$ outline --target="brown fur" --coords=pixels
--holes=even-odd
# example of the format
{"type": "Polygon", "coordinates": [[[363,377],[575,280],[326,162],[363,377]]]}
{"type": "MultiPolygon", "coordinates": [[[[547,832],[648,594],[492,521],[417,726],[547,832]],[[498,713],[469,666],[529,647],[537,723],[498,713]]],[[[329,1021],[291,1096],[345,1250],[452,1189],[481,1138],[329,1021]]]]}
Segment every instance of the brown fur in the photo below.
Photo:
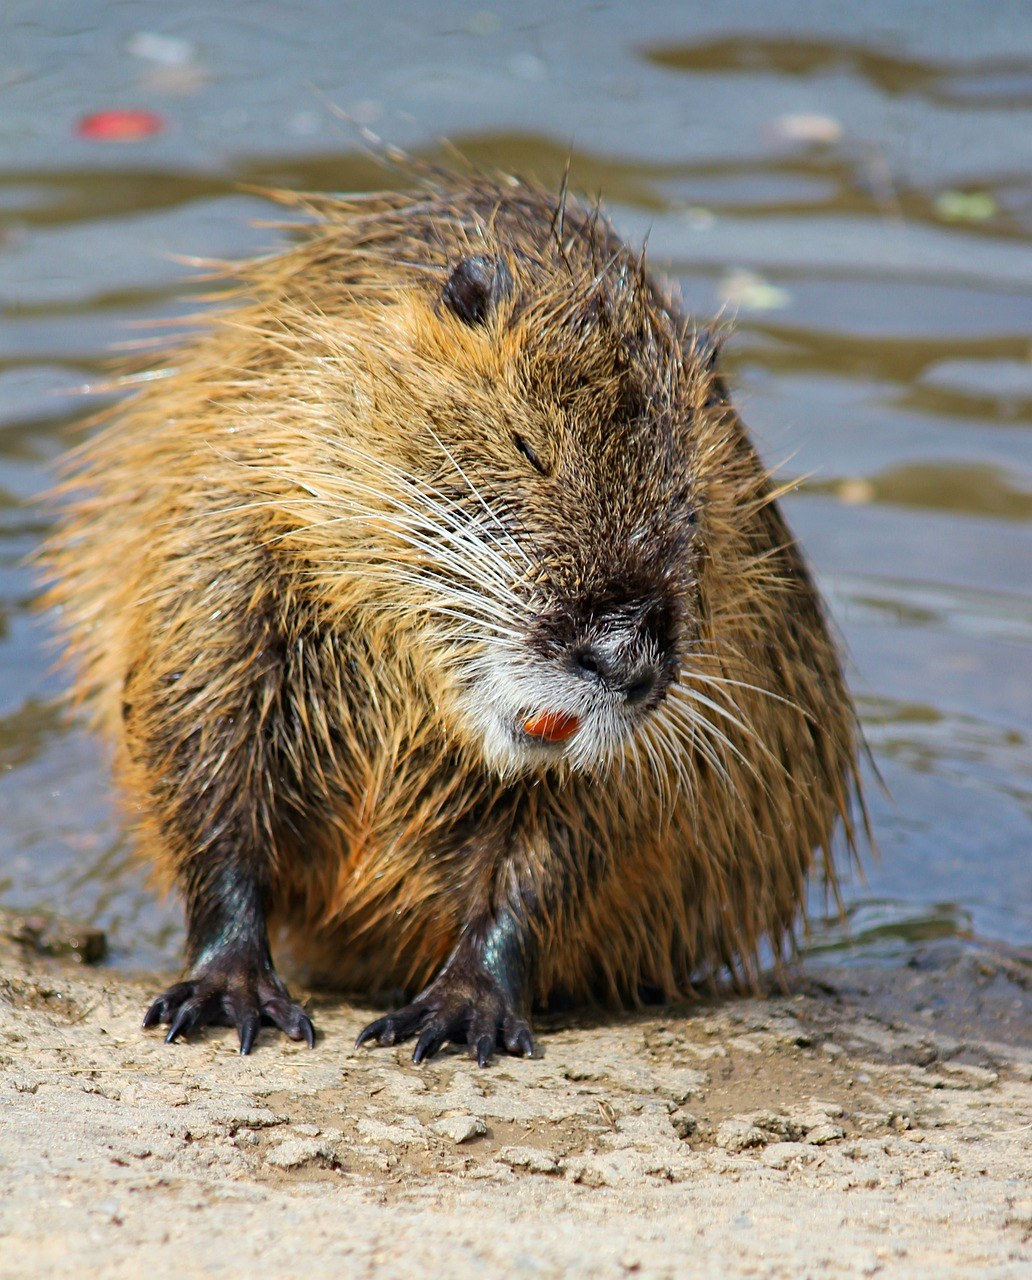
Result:
{"type": "Polygon", "coordinates": [[[726,967],[751,980],[765,942],[779,955],[790,937],[816,853],[833,880],[829,849],[837,823],[853,841],[857,737],[855,717],[813,584],[776,505],[774,491],[689,324],[602,219],[523,184],[454,178],[412,194],[300,201],[315,221],[296,248],[240,267],[240,292],[73,460],[62,524],[47,553],[64,632],[80,673],[76,692],[110,740],[138,847],[167,884],[206,882],[234,842],[266,851],[270,916],[313,969],[352,989],[416,988],[433,977],[476,910],[508,894],[538,904],[526,918],[537,945],[532,994],[633,1000],[645,985],[673,997],[726,967]],[[445,493],[463,524],[429,531],[461,559],[477,535],[507,564],[528,620],[627,575],[676,601],[678,680],[605,764],[495,768],[468,714],[469,683],[502,606],[472,587],[480,567],[446,585],[400,512],[416,501],[410,476],[445,493]],[[471,254],[503,257],[514,285],[484,325],[464,324],[439,303],[454,263],[471,254]],[[549,473],[541,476],[512,443],[524,440],[549,473]]]}

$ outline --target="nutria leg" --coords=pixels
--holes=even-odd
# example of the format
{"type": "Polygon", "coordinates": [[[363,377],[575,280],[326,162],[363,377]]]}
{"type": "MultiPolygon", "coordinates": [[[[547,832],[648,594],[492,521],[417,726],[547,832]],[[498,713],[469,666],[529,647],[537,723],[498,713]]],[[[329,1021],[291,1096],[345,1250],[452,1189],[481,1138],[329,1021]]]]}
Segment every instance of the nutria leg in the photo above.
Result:
{"type": "MultiPolygon", "coordinates": [[[[231,555],[203,521],[185,524],[182,545],[168,566],[168,584],[141,603],[134,643],[137,659],[127,667],[122,698],[124,785],[141,810],[140,839],[186,899],[188,977],[161,995],[146,1012],[145,1027],[167,1022],[169,1042],[211,1023],[236,1026],[242,1053],[249,1053],[262,1023],[277,1025],[292,1038],[314,1043],[313,1025],[274,971],[268,939],[265,908],[274,904],[273,869],[305,856],[307,822],[318,825],[325,796],[311,780],[327,778],[334,749],[326,737],[308,731],[307,708],[321,706],[320,636],[295,609],[298,640],[287,640],[283,626],[284,596],[275,561],[263,547],[236,546],[231,555]]],[[[339,723],[326,714],[311,719],[339,723]]]]}
{"type": "Polygon", "coordinates": [[[510,1054],[532,1056],[534,1047],[528,1020],[527,946],[523,930],[513,915],[506,912],[496,917],[486,917],[467,927],[438,976],[409,1004],[369,1024],[357,1037],[356,1048],[372,1040],[381,1045],[390,1045],[419,1033],[413,1054],[415,1064],[435,1054],[446,1041],[465,1043],[480,1066],[486,1066],[499,1044],[510,1054]]]}
{"type": "Polygon", "coordinates": [[[294,1040],[304,1039],[312,1048],[315,1037],[313,1025],[302,1006],[293,1000],[274,968],[270,952],[260,889],[255,876],[232,866],[196,886],[188,895],[188,954],[193,961],[190,979],[174,985],[153,1002],[143,1020],[144,1028],[168,1022],[167,1043],[204,1025],[228,1025],[237,1027],[241,1054],[250,1054],[261,1023],[277,1026],[294,1040]]]}

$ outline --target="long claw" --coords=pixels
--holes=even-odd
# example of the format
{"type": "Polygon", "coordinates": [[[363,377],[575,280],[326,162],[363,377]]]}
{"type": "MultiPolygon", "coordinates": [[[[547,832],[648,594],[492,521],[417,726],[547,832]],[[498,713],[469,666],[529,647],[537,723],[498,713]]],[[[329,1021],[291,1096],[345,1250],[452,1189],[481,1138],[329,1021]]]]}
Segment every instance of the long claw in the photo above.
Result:
{"type": "Polygon", "coordinates": [[[413,1063],[417,1065],[427,1058],[435,1055],[447,1037],[447,1028],[437,1020],[433,1020],[421,1033],[414,1049],[412,1059],[413,1063]]]}
{"type": "Polygon", "coordinates": [[[495,1036],[486,1034],[479,1038],[476,1043],[475,1050],[476,1061],[480,1067],[485,1067],[489,1064],[491,1056],[495,1046],[495,1036]]]}
{"type": "Polygon", "coordinates": [[[240,1043],[240,1054],[244,1056],[249,1055],[252,1049],[259,1030],[261,1020],[257,1011],[250,1011],[242,1015],[237,1022],[237,1026],[240,1043]]]}
{"type": "Polygon", "coordinates": [[[150,1006],[144,1016],[142,1024],[143,1028],[147,1029],[157,1025],[162,1021],[164,1010],[164,999],[159,997],[150,1006]]]}
{"type": "Polygon", "coordinates": [[[380,1018],[369,1024],[360,1032],[355,1041],[355,1050],[359,1049],[371,1040],[375,1039],[379,1042],[382,1029],[389,1020],[386,1018],[380,1018]]]}
{"type": "Polygon", "coordinates": [[[172,1020],[165,1038],[165,1044],[172,1044],[179,1036],[192,1030],[197,1020],[197,1008],[194,1000],[189,1000],[181,1005],[172,1020]]]}
{"type": "Polygon", "coordinates": [[[526,1056],[532,1056],[534,1049],[532,1036],[526,1022],[520,1016],[513,1016],[506,1019],[503,1029],[503,1040],[507,1052],[513,1055],[526,1056]]]}
{"type": "Polygon", "coordinates": [[[314,1048],[315,1036],[313,1024],[301,1006],[286,998],[274,998],[266,1001],[261,1010],[264,1017],[272,1022],[290,1038],[295,1041],[304,1039],[310,1048],[314,1048]]]}
{"type": "Polygon", "coordinates": [[[171,1020],[173,1010],[182,1005],[193,994],[194,984],[187,982],[182,982],[174,985],[154,1000],[144,1016],[143,1023],[143,1028],[150,1028],[162,1022],[171,1020]]]}

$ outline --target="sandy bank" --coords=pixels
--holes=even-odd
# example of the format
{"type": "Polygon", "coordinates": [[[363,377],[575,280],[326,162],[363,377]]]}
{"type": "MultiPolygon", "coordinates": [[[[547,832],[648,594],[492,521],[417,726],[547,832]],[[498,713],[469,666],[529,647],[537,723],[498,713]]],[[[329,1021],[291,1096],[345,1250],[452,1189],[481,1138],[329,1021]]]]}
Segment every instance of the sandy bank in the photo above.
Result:
{"type": "Polygon", "coordinates": [[[316,996],[311,1003],[321,1035],[313,1052],[264,1031],[253,1057],[241,1059],[227,1030],[170,1047],[138,1027],[146,997],[158,984],[38,958],[8,944],[0,956],[0,1276],[248,1275],[367,1276],[414,1274],[564,1276],[1021,1276],[1032,1275],[1032,970],[1020,958],[942,944],[901,969],[808,968],[792,994],[594,1021],[580,1017],[539,1025],[542,1057],[478,1069],[457,1051],[413,1069],[405,1049],[353,1052],[350,1043],[371,1011],[316,996]]]}

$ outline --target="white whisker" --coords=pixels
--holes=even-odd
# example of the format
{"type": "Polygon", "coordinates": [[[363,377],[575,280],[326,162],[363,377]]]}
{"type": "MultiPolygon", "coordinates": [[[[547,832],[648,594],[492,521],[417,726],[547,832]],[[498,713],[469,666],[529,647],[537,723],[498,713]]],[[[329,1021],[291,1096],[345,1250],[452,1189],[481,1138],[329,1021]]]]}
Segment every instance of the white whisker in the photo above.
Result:
{"type": "MultiPolygon", "coordinates": [[[[496,512],[490,507],[477,488],[463,470],[452,454],[432,429],[428,427],[429,432],[490,518],[499,523],[499,519],[496,512]]],[[[520,551],[528,567],[533,570],[535,566],[522,548],[515,544],[520,551]]]]}

